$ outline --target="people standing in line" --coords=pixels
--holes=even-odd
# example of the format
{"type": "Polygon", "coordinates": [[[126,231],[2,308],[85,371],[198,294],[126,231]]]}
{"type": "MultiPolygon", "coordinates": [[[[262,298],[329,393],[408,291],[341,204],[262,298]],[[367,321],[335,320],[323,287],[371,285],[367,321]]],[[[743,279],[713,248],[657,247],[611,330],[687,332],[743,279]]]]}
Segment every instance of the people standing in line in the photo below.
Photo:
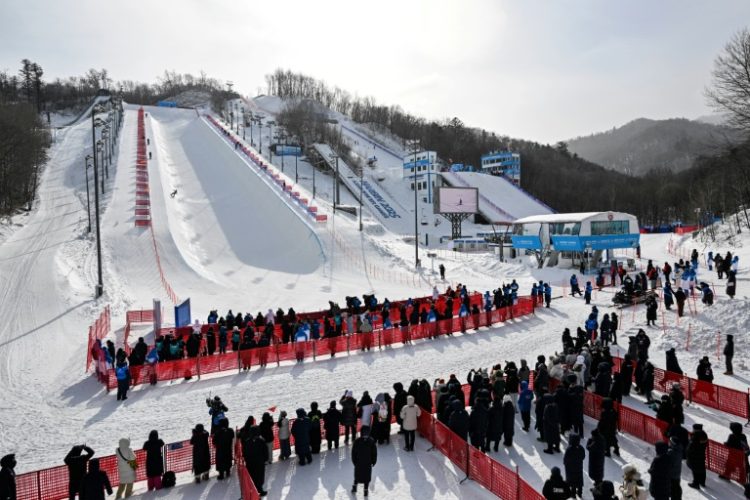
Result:
{"type": "Polygon", "coordinates": [[[203,424],[197,424],[193,430],[190,442],[192,446],[192,471],[194,475],[196,484],[200,484],[201,480],[206,481],[209,479],[209,474],[211,463],[209,441],[209,433],[204,428],[203,424]]]}
{"type": "Polygon", "coordinates": [[[230,477],[233,458],[234,442],[235,434],[234,430],[230,427],[228,419],[223,418],[219,424],[218,428],[212,437],[215,450],[215,464],[218,475],[218,479],[222,480],[226,477],[230,477]]]}
{"type": "MultiPolygon", "coordinates": [[[[99,459],[91,459],[88,463],[88,472],[82,478],[79,484],[80,496],[81,500],[105,500],[104,491],[110,496],[113,492],[109,478],[106,472],[100,470],[99,459]]],[[[69,497],[72,499],[76,497],[69,497]]]]}
{"type": "Polygon", "coordinates": [[[152,430],[149,434],[148,440],[144,443],[143,448],[146,452],[146,465],[147,487],[148,491],[156,490],[160,490],[162,486],[162,476],[164,473],[164,467],[163,452],[164,442],[160,439],[156,430],[152,430]]]}
{"type": "MultiPolygon", "coordinates": [[[[730,449],[743,451],[742,458],[745,462],[745,469],[747,470],[748,465],[747,454],[750,449],[747,438],[743,433],[743,428],[741,423],[737,422],[731,422],[729,426],[731,432],[724,444],[730,449]]],[[[726,469],[719,477],[726,480],[730,480],[734,472],[740,467],[736,460],[729,460],[726,465],[726,469]]]]}
{"type": "Polygon", "coordinates": [[[17,464],[14,453],[3,456],[0,460],[0,500],[17,500],[17,495],[15,467],[17,464]]]}
{"type": "Polygon", "coordinates": [[[503,399],[503,442],[504,446],[508,447],[513,445],[514,428],[515,412],[516,412],[511,399],[507,395],[503,399]]]}
{"type": "Polygon", "coordinates": [[[81,480],[86,473],[88,461],[92,458],[95,453],[93,449],[85,445],[74,445],[63,460],[68,469],[69,481],[69,499],[75,499],[81,488],[81,480]]]}
{"type": "Polygon", "coordinates": [[[351,452],[351,457],[354,468],[354,480],[351,492],[356,494],[357,490],[357,485],[360,483],[364,484],[364,495],[366,498],[369,494],[369,484],[372,479],[372,469],[377,461],[377,446],[373,439],[369,435],[371,429],[367,426],[363,426],[359,437],[354,440],[351,452]]]}
{"type": "Polygon", "coordinates": [[[119,478],[118,488],[116,494],[116,499],[124,498],[128,498],[132,495],[133,485],[136,479],[137,460],[134,452],[130,446],[130,440],[126,438],[121,438],[115,453],[117,461],[117,466],[119,478]]]}
{"type": "Polygon", "coordinates": [[[601,406],[602,408],[599,422],[598,423],[597,428],[605,440],[605,456],[610,457],[610,449],[613,448],[613,453],[619,457],[619,446],[617,438],[617,429],[618,413],[613,406],[613,401],[609,398],[603,398],[601,406]]]}
{"type": "Polygon", "coordinates": [[[582,497],[583,487],[583,464],[585,457],[585,450],[580,444],[580,436],[572,431],[568,438],[568,445],[564,454],[563,462],[565,469],[565,479],[571,489],[572,494],[582,497]]]}
{"type": "Polygon", "coordinates": [[[400,413],[400,417],[405,436],[405,451],[414,451],[415,433],[418,423],[418,419],[421,414],[421,409],[415,405],[415,397],[410,395],[407,398],[407,402],[406,406],[402,407],[400,413]]]}
{"type": "Polygon", "coordinates": [[[677,307],[678,317],[683,317],[684,313],[684,307],[687,297],[684,291],[680,286],[674,293],[674,297],[677,307]]]}
{"type": "Polygon", "coordinates": [[[725,358],[725,362],[726,370],[724,373],[726,375],[733,375],[733,367],[732,362],[734,354],[734,339],[732,334],[726,334],[726,343],[723,352],[725,358]]]}
{"type": "Polygon", "coordinates": [[[706,454],[708,443],[708,437],[704,430],[702,424],[693,424],[693,431],[690,437],[689,443],[687,447],[686,460],[688,466],[692,472],[693,480],[688,486],[695,489],[699,489],[706,486],[706,454]]]}
{"type": "Polygon", "coordinates": [[[503,413],[502,400],[495,398],[492,402],[489,412],[488,428],[487,430],[485,448],[488,450],[492,447],[496,453],[499,449],[499,443],[503,433],[503,413]]]}

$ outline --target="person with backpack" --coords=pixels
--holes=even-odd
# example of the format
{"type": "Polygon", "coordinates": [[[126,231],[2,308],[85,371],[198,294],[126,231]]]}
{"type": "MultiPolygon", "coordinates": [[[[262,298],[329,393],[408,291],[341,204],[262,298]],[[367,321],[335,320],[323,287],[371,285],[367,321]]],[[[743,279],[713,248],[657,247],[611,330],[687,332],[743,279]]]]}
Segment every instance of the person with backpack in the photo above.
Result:
{"type": "Polygon", "coordinates": [[[414,451],[415,433],[418,423],[418,419],[421,414],[421,409],[416,405],[414,396],[407,396],[407,402],[406,406],[402,407],[400,413],[400,417],[404,431],[405,437],[405,451],[414,451]]]}
{"type": "Polygon", "coordinates": [[[193,430],[190,442],[192,446],[192,471],[194,475],[196,484],[200,484],[201,480],[207,481],[209,478],[209,473],[211,465],[210,449],[209,444],[209,433],[205,431],[203,424],[197,424],[193,430]]]}
{"type": "Polygon", "coordinates": [[[85,445],[74,445],[63,460],[68,469],[69,481],[69,486],[68,490],[70,499],[74,499],[81,489],[81,482],[86,472],[88,462],[94,455],[94,450],[85,445]]]}
{"type": "Polygon", "coordinates": [[[351,492],[356,494],[357,490],[357,486],[360,482],[364,484],[364,495],[366,498],[369,494],[369,484],[372,478],[372,469],[377,461],[377,446],[370,436],[370,429],[366,426],[362,426],[360,436],[354,440],[353,446],[351,452],[351,458],[354,465],[354,480],[351,492]]]}
{"type": "Polygon", "coordinates": [[[211,417],[211,435],[213,435],[218,427],[221,420],[225,418],[225,414],[228,410],[228,407],[222,402],[221,398],[217,394],[213,399],[209,398],[206,399],[206,403],[209,408],[209,412],[208,412],[211,417]]]}
{"type": "Polygon", "coordinates": [[[222,480],[226,477],[230,477],[233,460],[233,455],[235,432],[229,425],[228,419],[224,418],[220,422],[218,428],[212,437],[215,451],[215,464],[218,475],[218,479],[222,480]]]}
{"type": "Polygon", "coordinates": [[[14,453],[3,456],[0,460],[0,500],[17,500],[16,475],[14,469],[17,464],[14,453]]]}
{"type": "Polygon", "coordinates": [[[146,467],[147,487],[148,491],[159,490],[162,488],[162,476],[164,473],[164,467],[163,452],[164,442],[160,439],[156,430],[152,430],[149,434],[148,440],[143,444],[143,448],[146,452],[146,467]]]}
{"type": "MultiPolygon", "coordinates": [[[[84,475],[79,483],[80,498],[83,500],[105,500],[104,491],[110,496],[113,492],[109,478],[106,472],[100,470],[100,464],[98,459],[91,459],[88,463],[88,472],[84,475]]],[[[71,499],[76,497],[72,496],[71,499]]]]}
{"type": "Polygon", "coordinates": [[[550,478],[545,481],[542,491],[544,498],[548,500],[565,500],[571,498],[573,495],[569,486],[563,478],[561,472],[560,468],[555,466],[551,470],[550,478]]]}
{"type": "Polygon", "coordinates": [[[228,340],[228,336],[227,331],[225,326],[220,326],[219,329],[218,339],[219,351],[220,354],[225,354],[227,350],[228,340]]]}
{"type": "Polygon", "coordinates": [[[323,419],[323,414],[318,408],[318,403],[314,401],[310,405],[310,412],[306,415],[310,420],[310,451],[317,455],[320,451],[320,444],[323,439],[320,430],[320,424],[323,419]]]}
{"type": "Polygon", "coordinates": [[[565,479],[571,489],[572,494],[582,497],[583,485],[583,464],[585,457],[585,450],[580,444],[580,436],[573,431],[568,438],[568,445],[564,454],[563,462],[565,469],[565,479]]]}
{"type": "Polygon", "coordinates": [[[128,498],[132,495],[133,485],[136,479],[136,470],[138,466],[134,451],[130,447],[130,440],[122,437],[119,441],[118,447],[115,451],[119,480],[118,488],[116,494],[116,499],[124,498],[128,498]]]}

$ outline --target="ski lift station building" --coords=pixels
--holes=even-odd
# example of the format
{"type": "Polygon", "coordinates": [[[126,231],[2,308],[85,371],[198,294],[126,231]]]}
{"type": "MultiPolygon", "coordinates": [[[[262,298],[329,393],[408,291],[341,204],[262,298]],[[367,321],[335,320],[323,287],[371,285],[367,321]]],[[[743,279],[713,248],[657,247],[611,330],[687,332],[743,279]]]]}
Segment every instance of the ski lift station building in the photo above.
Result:
{"type": "Polygon", "coordinates": [[[583,259],[586,268],[596,268],[602,260],[609,262],[614,256],[617,249],[635,248],[639,246],[640,231],[637,218],[630,214],[619,212],[588,212],[586,213],[560,213],[530,216],[517,219],[514,223],[512,242],[513,248],[519,250],[531,250],[537,252],[541,259],[548,259],[547,266],[578,266],[583,259]]]}

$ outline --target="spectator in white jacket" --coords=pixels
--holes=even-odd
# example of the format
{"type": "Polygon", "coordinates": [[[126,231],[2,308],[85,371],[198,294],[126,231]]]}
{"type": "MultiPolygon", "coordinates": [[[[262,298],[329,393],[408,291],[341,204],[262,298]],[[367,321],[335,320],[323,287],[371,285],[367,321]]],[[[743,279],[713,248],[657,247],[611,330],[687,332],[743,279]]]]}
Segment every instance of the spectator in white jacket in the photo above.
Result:
{"type": "Polygon", "coordinates": [[[119,484],[116,495],[116,499],[127,498],[132,495],[133,485],[136,479],[136,471],[137,465],[135,453],[131,448],[129,439],[123,438],[119,440],[119,445],[116,451],[117,462],[119,477],[119,484]]]}
{"type": "Polygon", "coordinates": [[[405,446],[405,451],[413,451],[415,439],[415,432],[417,428],[418,419],[421,414],[421,409],[415,405],[415,398],[410,395],[407,398],[407,404],[401,409],[400,416],[402,420],[406,443],[405,446]]]}

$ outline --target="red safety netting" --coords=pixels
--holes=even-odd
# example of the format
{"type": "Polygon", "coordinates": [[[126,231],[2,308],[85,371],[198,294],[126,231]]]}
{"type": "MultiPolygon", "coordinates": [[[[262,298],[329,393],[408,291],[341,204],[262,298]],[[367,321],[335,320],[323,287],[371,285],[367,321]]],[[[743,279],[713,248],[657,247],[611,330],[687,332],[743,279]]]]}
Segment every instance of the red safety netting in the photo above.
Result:
{"type": "MultiPolygon", "coordinates": [[[[69,477],[67,467],[63,465],[37,471],[16,475],[17,496],[18,500],[62,500],[68,498],[68,487],[69,477]]],[[[192,447],[187,440],[165,445],[163,453],[166,469],[177,473],[190,471],[192,467],[192,447]]],[[[106,472],[112,485],[117,485],[119,481],[116,455],[112,454],[102,457],[98,457],[101,470],[106,472]]],[[[143,449],[135,450],[138,466],[136,470],[136,481],[146,481],[146,453],[143,449]]],[[[215,464],[215,454],[212,443],[210,441],[211,455],[211,463],[215,464]]]]}
{"type": "Polygon", "coordinates": [[[99,350],[95,348],[99,340],[103,339],[110,332],[111,324],[110,307],[107,305],[95,322],[89,328],[87,348],[87,352],[86,371],[88,372],[93,360],[99,360],[99,350]]]}
{"type": "MultiPolygon", "coordinates": [[[[679,383],[682,390],[689,402],[699,404],[750,420],[750,393],[732,389],[671,372],[654,367],[654,389],[668,394],[673,383],[679,383]]],[[[618,372],[624,359],[614,356],[614,367],[618,372]]],[[[634,369],[637,363],[633,361],[634,369]]]]}

